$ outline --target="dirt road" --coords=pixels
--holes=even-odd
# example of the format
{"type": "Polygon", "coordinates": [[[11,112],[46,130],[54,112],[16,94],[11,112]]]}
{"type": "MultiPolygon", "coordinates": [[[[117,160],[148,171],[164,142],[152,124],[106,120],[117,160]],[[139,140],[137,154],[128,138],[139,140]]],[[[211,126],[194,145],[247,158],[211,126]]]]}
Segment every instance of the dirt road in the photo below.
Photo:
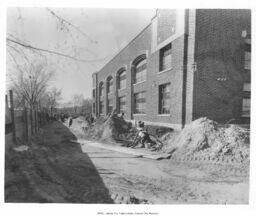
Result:
{"type": "Polygon", "coordinates": [[[49,202],[92,203],[150,203],[161,204],[184,203],[248,203],[248,194],[249,188],[248,177],[244,171],[245,168],[229,166],[212,165],[175,163],[169,160],[163,160],[159,161],[142,158],[109,150],[89,146],[85,146],[86,151],[82,153],[81,148],[79,144],[70,142],[70,140],[77,138],[65,126],[58,122],[57,121],[45,128],[43,134],[38,135],[33,141],[28,151],[20,152],[9,152],[6,157],[5,196],[6,202],[49,202]]]}

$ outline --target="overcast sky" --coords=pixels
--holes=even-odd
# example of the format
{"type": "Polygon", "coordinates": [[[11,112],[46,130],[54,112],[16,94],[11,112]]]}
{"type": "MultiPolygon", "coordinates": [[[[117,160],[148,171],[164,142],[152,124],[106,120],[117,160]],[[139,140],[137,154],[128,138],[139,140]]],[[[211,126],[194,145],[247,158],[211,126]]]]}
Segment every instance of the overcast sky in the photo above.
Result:
{"type": "Polygon", "coordinates": [[[60,25],[46,8],[9,8],[7,15],[7,33],[11,33],[20,39],[40,48],[49,49],[68,54],[83,59],[93,60],[93,62],[87,63],[74,61],[66,58],[52,55],[48,56],[48,60],[56,72],[56,75],[51,85],[56,87],[62,90],[63,102],[69,101],[73,94],[83,94],[86,98],[91,97],[91,93],[92,83],[91,74],[101,68],[116,54],[126,45],[148,24],[155,13],[155,10],[119,9],[72,9],[50,8],[57,14],[69,21],[73,24],[81,29],[87,36],[83,35],[74,30],[68,32],[62,29],[60,25]]]}

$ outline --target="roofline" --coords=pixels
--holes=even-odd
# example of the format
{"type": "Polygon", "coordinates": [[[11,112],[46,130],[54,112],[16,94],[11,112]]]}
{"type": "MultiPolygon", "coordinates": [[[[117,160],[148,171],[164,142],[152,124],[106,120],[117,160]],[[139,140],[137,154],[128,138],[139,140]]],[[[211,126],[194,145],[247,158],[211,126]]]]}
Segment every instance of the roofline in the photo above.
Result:
{"type": "Polygon", "coordinates": [[[156,17],[157,12],[157,8],[156,11],[156,13],[151,19],[150,23],[141,30],[128,44],[124,47],[106,63],[104,65],[101,69],[96,72],[95,72],[92,74],[96,73],[96,74],[100,72],[104,67],[112,61],[126,48],[136,39],[152,24],[152,20],[156,17]]]}

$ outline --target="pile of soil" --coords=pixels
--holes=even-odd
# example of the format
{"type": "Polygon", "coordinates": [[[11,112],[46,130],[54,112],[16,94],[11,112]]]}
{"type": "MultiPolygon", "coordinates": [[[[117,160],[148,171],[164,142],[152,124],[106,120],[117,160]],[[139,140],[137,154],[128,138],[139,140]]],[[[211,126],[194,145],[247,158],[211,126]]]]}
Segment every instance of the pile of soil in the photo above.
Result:
{"type": "MultiPolygon", "coordinates": [[[[121,143],[125,146],[130,144],[133,142],[138,131],[136,127],[132,125],[132,123],[126,121],[122,118],[115,114],[111,114],[106,120],[102,117],[98,118],[92,127],[86,132],[87,138],[92,138],[92,139],[104,141],[108,142],[116,142],[121,143]]],[[[150,135],[150,137],[153,141],[165,143],[166,140],[162,140],[163,135],[170,134],[174,134],[173,129],[161,126],[158,126],[146,125],[145,129],[147,130],[150,135]]]]}
{"type": "Polygon", "coordinates": [[[88,134],[94,139],[105,141],[110,141],[119,140],[121,136],[122,136],[126,137],[128,133],[129,134],[132,127],[132,123],[127,122],[122,118],[121,118],[116,115],[112,115],[107,119],[105,119],[101,117],[96,119],[96,121],[93,127],[89,129],[88,134]]]}
{"type": "Polygon", "coordinates": [[[167,142],[166,152],[171,154],[173,158],[174,157],[180,158],[185,157],[207,157],[210,159],[221,159],[228,158],[237,162],[245,162],[249,161],[250,139],[250,135],[249,130],[235,125],[230,125],[227,127],[221,127],[218,123],[207,118],[201,118],[194,121],[183,129],[179,135],[175,137],[171,137],[167,142]]]}
{"type": "MultiPolygon", "coordinates": [[[[94,138],[99,139],[103,141],[118,141],[125,142],[129,143],[133,141],[137,133],[137,131],[136,127],[132,126],[132,123],[126,121],[122,118],[121,118],[116,115],[110,115],[110,117],[106,120],[99,119],[97,121],[92,129],[93,130],[94,138]]],[[[147,125],[146,130],[155,137],[160,137],[162,134],[171,133],[172,129],[164,127],[147,125]]]]}
{"type": "Polygon", "coordinates": [[[130,129],[132,128],[132,124],[127,122],[122,118],[121,118],[116,115],[112,115],[104,122],[103,127],[104,128],[102,133],[101,140],[117,140],[119,139],[121,134],[124,134],[129,133],[130,129]]]}

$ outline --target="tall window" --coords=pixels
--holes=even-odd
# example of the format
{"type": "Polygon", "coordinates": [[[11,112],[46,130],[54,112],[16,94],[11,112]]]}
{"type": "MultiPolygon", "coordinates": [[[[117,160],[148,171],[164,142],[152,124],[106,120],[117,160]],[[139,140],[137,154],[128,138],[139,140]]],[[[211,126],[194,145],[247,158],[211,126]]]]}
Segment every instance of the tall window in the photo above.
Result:
{"type": "Polygon", "coordinates": [[[251,68],[251,52],[245,51],[245,63],[244,68],[248,70],[252,69],[251,68]]]}
{"type": "Polygon", "coordinates": [[[107,93],[113,93],[113,78],[111,77],[110,76],[107,80],[107,93]]]}
{"type": "Polygon", "coordinates": [[[250,104],[251,100],[250,96],[251,90],[251,84],[249,83],[244,83],[243,88],[243,94],[242,109],[242,116],[245,117],[250,117],[250,104]]]}
{"type": "Polygon", "coordinates": [[[243,86],[243,91],[246,92],[251,92],[251,83],[244,83],[243,86]]]}
{"type": "Polygon", "coordinates": [[[104,107],[104,103],[105,102],[101,101],[99,103],[99,114],[103,114],[104,107]]]}
{"type": "Polygon", "coordinates": [[[138,92],[140,93],[135,93],[134,96],[134,113],[137,114],[145,114],[146,110],[146,92],[138,92]]]}
{"type": "Polygon", "coordinates": [[[99,96],[103,96],[103,90],[104,88],[103,83],[102,81],[99,85],[99,96]]]}
{"type": "Polygon", "coordinates": [[[123,97],[119,97],[118,104],[119,102],[119,113],[125,113],[126,111],[126,96],[121,96],[123,97]]]}
{"type": "Polygon", "coordinates": [[[245,51],[244,56],[245,60],[244,67],[245,69],[250,70],[251,68],[251,39],[245,39],[245,51]]]}
{"type": "Polygon", "coordinates": [[[96,92],[94,88],[93,90],[93,97],[94,99],[96,94],[94,93],[96,92]]]}
{"type": "Polygon", "coordinates": [[[251,99],[249,98],[243,98],[242,105],[242,116],[245,117],[250,117],[250,105],[251,99]]]}
{"type": "Polygon", "coordinates": [[[142,60],[135,65],[135,70],[134,83],[137,83],[142,82],[146,80],[147,68],[147,60],[145,59],[143,60],[142,60]]]}
{"type": "Polygon", "coordinates": [[[108,98],[107,105],[107,112],[110,113],[113,111],[113,100],[111,97],[109,100],[108,98]]]}
{"type": "Polygon", "coordinates": [[[160,52],[160,61],[159,68],[160,66],[159,70],[162,71],[168,69],[172,67],[172,48],[171,44],[168,44],[168,45],[161,49],[160,52]]]}
{"type": "Polygon", "coordinates": [[[126,72],[124,69],[123,71],[119,73],[118,78],[118,88],[121,89],[125,89],[126,87],[126,72]]]}
{"type": "Polygon", "coordinates": [[[159,86],[159,114],[169,114],[170,112],[170,83],[162,85],[159,86]]]}
{"type": "MultiPolygon", "coordinates": [[[[245,117],[250,117],[250,112],[251,94],[251,84],[249,80],[247,81],[249,82],[245,82],[243,86],[243,92],[242,109],[242,116],[245,117]]],[[[250,36],[245,39],[244,61],[245,59],[244,66],[245,71],[250,71],[251,69],[251,40],[250,36]]]]}

